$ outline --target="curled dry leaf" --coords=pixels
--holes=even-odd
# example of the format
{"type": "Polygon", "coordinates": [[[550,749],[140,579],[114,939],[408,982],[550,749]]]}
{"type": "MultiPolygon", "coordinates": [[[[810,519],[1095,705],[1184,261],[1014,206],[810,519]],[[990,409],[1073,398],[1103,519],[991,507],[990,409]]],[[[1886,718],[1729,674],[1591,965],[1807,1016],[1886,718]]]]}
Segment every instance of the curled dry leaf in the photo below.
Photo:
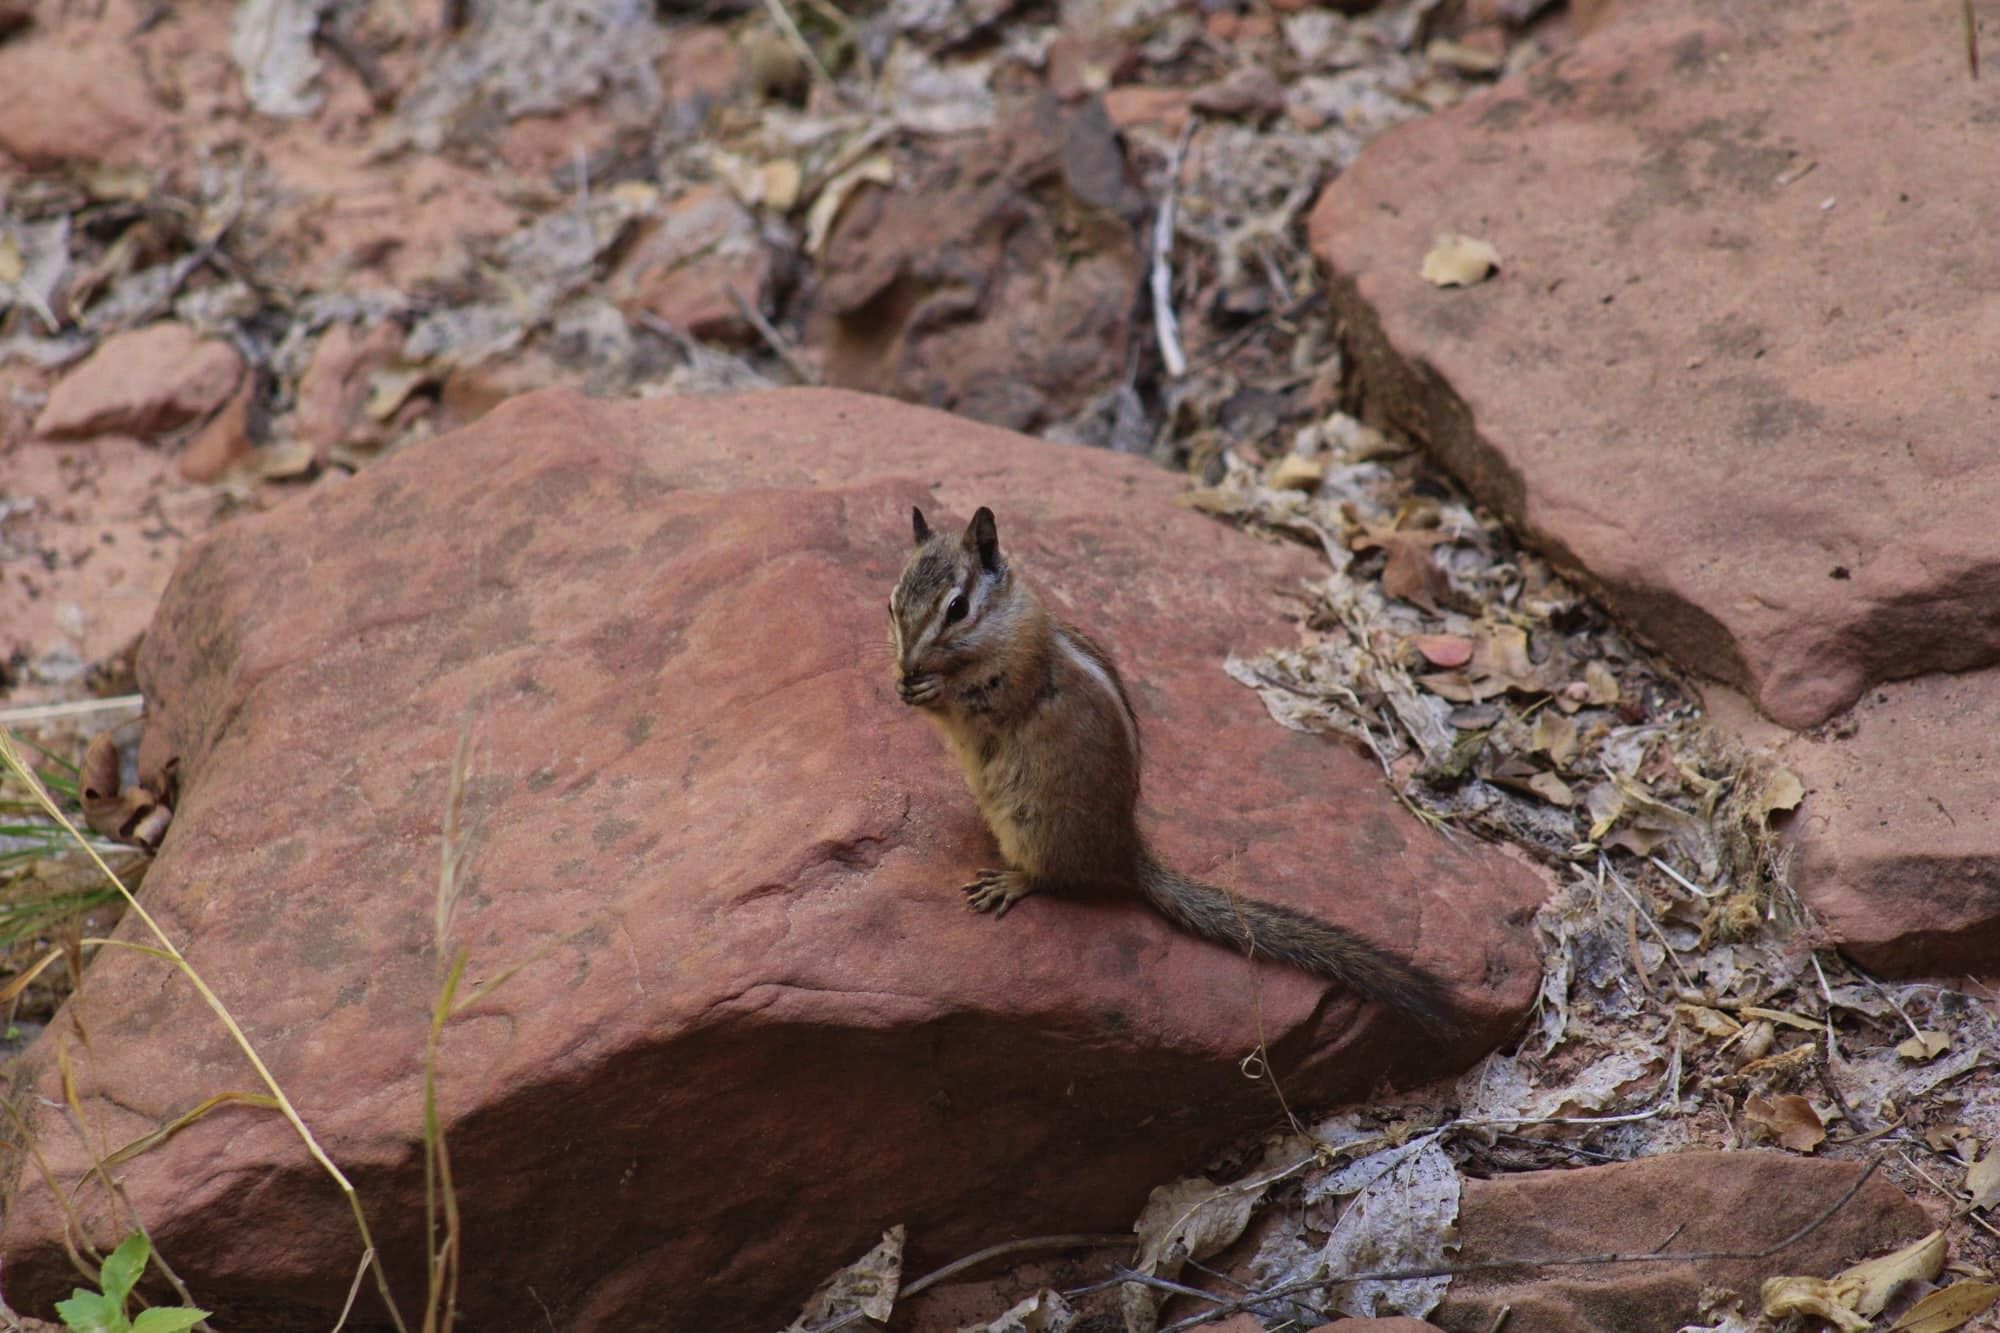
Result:
{"type": "Polygon", "coordinates": [[[1308,492],[1315,490],[1325,475],[1325,466],[1320,460],[1294,455],[1286,455],[1271,473],[1269,484],[1278,489],[1290,489],[1308,492]]]}
{"type": "Polygon", "coordinates": [[[855,1262],[832,1275],[785,1332],[794,1333],[855,1312],[879,1323],[888,1321],[900,1289],[902,1256],[907,1228],[899,1224],[883,1234],[883,1241],[855,1262]]]}
{"type": "Polygon", "coordinates": [[[156,850],[172,819],[172,810],[161,797],[141,786],[122,786],[118,753],[109,733],[100,733],[89,742],[79,775],[79,794],[87,825],[103,837],[156,850]]]}
{"type": "Polygon", "coordinates": [[[834,175],[819,192],[807,214],[804,249],[815,257],[820,253],[847,200],[855,189],[866,182],[886,187],[895,180],[894,162],[885,154],[875,154],[834,175]]]}
{"type": "Polygon", "coordinates": [[[1896,1252],[1851,1267],[1830,1280],[1808,1277],[1781,1277],[1767,1280],[1760,1291],[1765,1315],[1774,1319],[1795,1314],[1810,1315],[1830,1321],[1845,1333],[1864,1333],[1870,1326],[1870,1317],[1880,1312],[1901,1285],[1912,1280],[1931,1281],[1941,1272],[1946,1249],[1941,1229],[1896,1252]]]}
{"type": "Polygon", "coordinates": [[[1708,1037],[1725,1038],[1732,1037],[1742,1030],[1743,1025],[1725,1013],[1705,1006],[1684,1003],[1677,1006],[1677,1011],[1695,1030],[1708,1037]]]}
{"type": "Polygon", "coordinates": [[[1934,1281],[1942,1270],[1946,1249],[1943,1231],[1934,1231],[1914,1243],[1890,1254],[1852,1266],[1833,1279],[1844,1291],[1853,1291],[1852,1308],[1864,1315],[1872,1316],[1880,1312],[1903,1284],[1912,1280],[1934,1281]]]}
{"type": "Polygon", "coordinates": [[[1948,1033],[1925,1029],[1900,1043],[1896,1048],[1897,1054],[1905,1059],[1918,1062],[1931,1060],[1949,1048],[1952,1042],[1948,1033]]]}
{"type": "Polygon", "coordinates": [[[1796,1315],[1811,1316],[1824,1320],[1845,1333],[1867,1333],[1871,1326],[1871,1321],[1858,1315],[1836,1298],[1833,1283],[1823,1279],[1804,1277],[1781,1277],[1765,1281],[1760,1292],[1764,1315],[1773,1319],[1796,1315]]]}
{"type": "Polygon", "coordinates": [[[1807,1153],[1814,1151],[1826,1138],[1823,1121],[1803,1096],[1788,1094],[1773,1098],[1753,1096],[1744,1103],[1745,1118],[1763,1127],[1784,1147],[1793,1151],[1807,1153]]]}
{"type": "Polygon", "coordinates": [[[1439,237],[1422,261],[1421,278],[1439,287],[1475,285],[1490,276],[1500,266],[1500,254],[1492,244],[1481,239],[1460,235],[1444,235],[1439,237]]]}
{"type": "Polygon", "coordinates": [[[1955,1283],[1951,1286],[1928,1294],[1909,1309],[1890,1329],[1890,1333],[1950,1333],[1991,1309],[2000,1301],[2000,1283],[1968,1281],[1955,1283]]]}

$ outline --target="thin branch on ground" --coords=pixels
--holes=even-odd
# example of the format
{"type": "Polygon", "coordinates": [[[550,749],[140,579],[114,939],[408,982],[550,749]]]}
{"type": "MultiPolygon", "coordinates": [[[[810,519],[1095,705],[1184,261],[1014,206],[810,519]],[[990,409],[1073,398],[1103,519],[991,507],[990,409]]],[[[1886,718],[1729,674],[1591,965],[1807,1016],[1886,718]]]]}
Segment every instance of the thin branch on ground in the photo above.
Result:
{"type": "Polygon", "coordinates": [[[1179,379],[1186,374],[1189,365],[1180,341],[1178,323],[1173,304],[1171,255],[1173,244],[1179,180],[1186,150],[1199,124],[1198,118],[1191,113],[1167,165],[1163,197],[1155,215],[1150,285],[1156,336],[1168,378],[1179,379]]]}
{"type": "Polygon", "coordinates": [[[0,724],[8,727],[103,712],[144,708],[145,696],[137,693],[104,698],[82,700],[66,703],[25,706],[0,711],[0,724]]]}
{"type": "MultiPolygon", "coordinates": [[[[1052,1235],[1019,1239],[990,1246],[954,1261],[900,1288],[898,1299],[907,1299],[976,1266],[997,1258],[1032,1251],[1133,1246],[1138,1242],[1133,1234],[1107,1234],[1082,1233],[1052,1235]]],[[[862,1311],[856,1310],[812,1329],[807,1333],[831,1333],[853,1325],[864,1317],[862,1311]]]]}

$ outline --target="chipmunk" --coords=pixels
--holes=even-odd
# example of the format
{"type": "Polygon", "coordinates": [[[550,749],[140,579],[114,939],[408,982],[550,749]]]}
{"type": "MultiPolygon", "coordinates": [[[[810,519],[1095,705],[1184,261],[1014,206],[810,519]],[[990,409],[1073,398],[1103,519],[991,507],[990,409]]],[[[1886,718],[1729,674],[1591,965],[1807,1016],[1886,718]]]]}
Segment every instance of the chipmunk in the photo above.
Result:
{"type": "Polygon", "coordinates": [[[1444,989],[1436,979],[1376,949],[1347,931],[1276,904],[1240,898],[1179,874],[1156,861],[1136,823],[1142,751],[1138,723],[1115,663],[1090,636],[1054,616],[1001,554],[993,512],[982,506],[959,539],[933,532],[919,509],[912,509],[915,546],[888,601],[900,699],[928,715],[951,748],[1008,868],[982,870],[963,889],[971,909],[1002,916],[1024,896],[1071,887],[1134,888],[1174,924],[1197,935],[1329,977],[1444,1036],[1453,1030],[1444,989]]]}

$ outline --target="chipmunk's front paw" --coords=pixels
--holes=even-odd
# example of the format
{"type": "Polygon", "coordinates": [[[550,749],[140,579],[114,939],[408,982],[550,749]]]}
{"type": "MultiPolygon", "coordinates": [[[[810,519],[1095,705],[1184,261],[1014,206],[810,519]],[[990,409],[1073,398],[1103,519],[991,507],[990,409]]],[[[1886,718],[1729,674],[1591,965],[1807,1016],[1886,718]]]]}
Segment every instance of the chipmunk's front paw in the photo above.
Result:
{"type": "Polygon", "coordinates": [[[1017,871],[988,869],[979,872],[973,882],[963,886],[969,907],[976,911],[993,913],[996,917],[1004,916],[1013,903],[1035,891],[1029,876],[1017,871]]]}
{"type": "Polygon", "coordinates": [[[941,701],[943,694],[942,680],[936,675],[912,675],[906,674],[898,680],[898,694],[902,701],[909,705],[922,708],[934,706],[941,701]]]}

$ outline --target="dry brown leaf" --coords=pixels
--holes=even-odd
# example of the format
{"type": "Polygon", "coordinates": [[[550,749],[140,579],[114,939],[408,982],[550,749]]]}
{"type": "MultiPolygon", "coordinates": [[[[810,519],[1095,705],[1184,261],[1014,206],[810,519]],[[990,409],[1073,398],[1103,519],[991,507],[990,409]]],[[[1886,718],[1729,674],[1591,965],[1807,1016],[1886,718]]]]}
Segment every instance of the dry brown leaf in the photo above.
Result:
{"type": "Polygon", "coordinates": [[[1925,1029],[1900,1043],[1896,1048],[1897,1054],[1906,1059],[1919,1062],[1931,1060],[1949,1048],[1952,1042],[1948,1033],[1925,1029]]]}
{"type": "Polygon", "coordinates": [[[1616,678],[1607,665],[1600,661],[1592,661],[1585,666],[1584,681],[1587,688],[1589,701],[1595,705],[1606,706],[1617,704],[1621,695],[1621,689],[1616,678]]]}
{"type": "Polygon", "coordinates": [[[1964,1160],[1970,1160],[1978,1148],[1976,1133],[1967,1125],[1955,1123],[1928,1128],[1924,1132],[1924,1141],[1933,1151],[1954,1153],[1964,1160]]]}
{"type": "Polygon", "coordinates": [[[1448,588],[1447,578],[1431,556],[1430,549],[1437,542],[1425,539],[1432,534],[1398,534],[1383,537],[1377,542],[1389,553],[1382,577],[1382,588],[1385,593],[1433,612],[1437,610],[1437,600],[1448,588]]]}
{"type": "Polygon", "coordinates": [[[1890,1333],[1949,1333],[1992,1308],[2000,1299],[2000,1284],[1985,1282],[1958,1282],[1949,1287],[1928,1294],[1909,1309],[1891,1326],[1890,1333]]]}
{"type": "Polygon", "coordinates": [[[1554,773],[1538,772],[1528,779],[1526,784],[1530,790],[1552,805],[1566,809],[1574,805],[1574,794],[1566,783],[1554,773]]]}
{"type": "Polygon", "coordinates": [[[1420,277],[1436,286],[1443,287],[1475,285],[1490,276],[1500,266],[1500,254],[1493,245],[1481,239],[1459,235],[1441,235],[1424,258],[1420,277]]]}
{"type": "Polygon", "coordinates": [[[1793,1094],[1787,1094],[1772,1098],[1753,1096],[1744,1103],[1745,1118],[1763,1127],[1785,1148],[1797,1152],[1810,1153],[1823,1143],[1826,1137],[1823,1123],[1806,1098],[1793,1094]]]}
{"type": "Polygon", "coordinates": [[[1640,857],[1650,856],[1666,844],[1671,836],[1667,830],[1635,824],[1621,829],[1600,840],[1604,847],[1624,850],[1640,857]]]}
{"type": "Polygon", "coordinates": [[[1731,1037],[1742,1030],[1743,1025],[1725,1013],[1705,1006],[1684,1003],[1677,1006],[1677,1011],[1699,1032],[1706,1036],[1722,1038],[1731,1037]]]}
{"type": "Polygon", "coordinates": [[[1815,1032],[1820,1031],[1822,1026],[1818,1021],[1786,1011],[1753,1006],[1744,1006],[1737,1011],[1745,1020],[1764,1019],[1776,1024],[1784,1024],[1798,1029],[1815,1032]]]}
{"type": "Polygon", "coordinates": [[[1760,821],[1768,819],[1772,813],[1796,809],[1806,793],[1802,782],[1791,770],[1780,767],[1771,773],[1753,804],[1754,811],[1760,821]]]}
{"type": "Polygon", "coordinates": [[[12,234],[0,234],[0,284],[11,285],[19,282],[26,272],[26,263],[20,244],[12,234]]]}
{"type": "Polygon", "coordinates": [[[1545,708],[1537,717],[1530,738],[1532,748],[1545,752],[1559,766],[1567,765],[1578,751],[1578,728],[1574,719],[1545,708]]]}
{"type": "Polygon", "coordinates": [[[1964,1187],[1970,1197],[1968,1206],[1972,1209],[1987,1209],[2000,1202],[2000,1149],[1994,1149],[1968,1166],[1965,1174],[1964,1187]]]}
{"type": "MultiPolygon", "coordinates": [[[[1770,1072],[1781,1072],[1790,1073],[1802,1070],[1816,1058],[1818,1048],[1815,1043],[1806,1042],[1778,1053],[1748,1062],[1741,1066],[1740,1072],[1747,1075],[1770,1072]]],[[[1757,1027],[1762,1028],[1769,1026],[1760,1022],[1757,1027]]]]}

